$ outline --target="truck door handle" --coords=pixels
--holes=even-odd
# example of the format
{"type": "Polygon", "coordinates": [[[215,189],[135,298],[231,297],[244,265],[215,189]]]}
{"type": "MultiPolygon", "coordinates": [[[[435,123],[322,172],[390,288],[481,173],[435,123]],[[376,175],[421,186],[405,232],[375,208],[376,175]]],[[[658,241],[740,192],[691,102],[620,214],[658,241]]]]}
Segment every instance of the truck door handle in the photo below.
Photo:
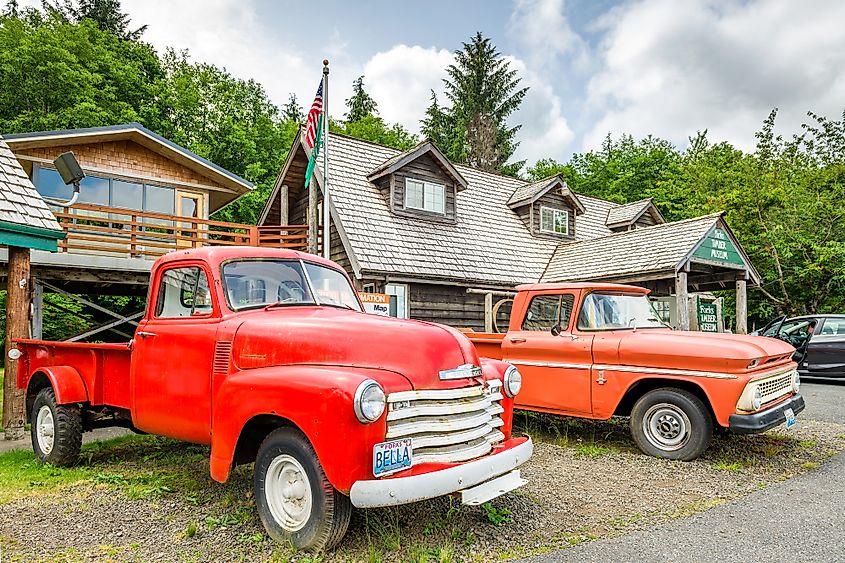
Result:
{"type": "Polygon", "coordinates": [[[136,335],[144,338],[148,337],[152,337],[156,336],[156,334],[151,332],[141,331],[137,331],[136,335]]]}
{"type": "Polygon", "coordinates": [[[517,344],[518,343],[522,343],[526,342],[526,339],[525,338],[517,337],[512,337],[509,339],[511,343],[517,344]]]}

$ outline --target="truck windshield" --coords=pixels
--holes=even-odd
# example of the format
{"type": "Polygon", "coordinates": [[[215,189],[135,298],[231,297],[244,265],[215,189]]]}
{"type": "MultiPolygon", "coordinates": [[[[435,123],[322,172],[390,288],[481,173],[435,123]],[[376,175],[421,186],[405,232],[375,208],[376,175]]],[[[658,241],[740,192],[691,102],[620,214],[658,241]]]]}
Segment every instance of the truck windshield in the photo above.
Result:
{"type": "Polygon", "coordinates": [[[646,295],[638,293],[607,293],[595,292],[589,294],[584,300],[578,320],[578,329],[583,330],[610,330],[652,328],[666,328],[657,315],[646,295]]]}
{"type": "Polygon", "coordinates": [[[335,269],[299,260],[261,260],[252,259],[230,261],[225,263],[222,268],[224,289],[230,308],[235,311],[270,306],[317,305],[342,307],[361,312],[361,307],[353,289],[344,275],[335,269]]]}

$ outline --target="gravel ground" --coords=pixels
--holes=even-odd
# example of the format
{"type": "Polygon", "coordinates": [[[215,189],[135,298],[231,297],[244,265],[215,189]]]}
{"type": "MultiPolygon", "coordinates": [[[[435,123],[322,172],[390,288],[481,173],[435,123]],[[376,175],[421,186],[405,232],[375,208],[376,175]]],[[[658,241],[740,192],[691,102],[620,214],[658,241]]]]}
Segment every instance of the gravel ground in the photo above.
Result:
{"type": "MultiPolygon", "coordinates": [[[[845,427],[836,423],[803,421],[794,432],[777,431],[755,436],[718,437],[704,458],[688,463],[659,460],[641,455],[634,448],[624,423],[571,421],[561,424],[542,417],[529,417],[525,427],[539,438],[534,457],[524,470],[529,485],[492,503],[492,508],[464,507],[449,497],[394,509],[356,510],[347,537],[336,552],[324,554],[321,560],[412,561],[486,560],[519,557],[643,529],[715,506],[809,470],[845,447],[845,427]]],[[[148,437],[94,454],[88,462],[95,476],[55,492],[42,492],[37,485],[22,498],[11,501],[0,509],[0,539],[4,561],[244,561],[307,559],[267,540],[255,515],[251,492],[251,467],[238,468],[231,483],[219,485],[208,478],[206,449],[148,437]]]]}

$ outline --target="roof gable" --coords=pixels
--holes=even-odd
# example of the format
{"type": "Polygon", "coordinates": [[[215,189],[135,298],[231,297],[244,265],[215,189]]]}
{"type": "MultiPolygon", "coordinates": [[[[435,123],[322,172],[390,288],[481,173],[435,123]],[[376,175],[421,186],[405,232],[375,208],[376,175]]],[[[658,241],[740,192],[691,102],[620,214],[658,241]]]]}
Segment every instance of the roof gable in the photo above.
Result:
{"type": "Polygon", "coordinates": [[[615,206],[608,210],[607,218],[605,223],[607,227],[612,229],[631,225],[635,223],[646,213],[651,213],[657,224],[666,223],[665,219],[654,204],[652,198],[647,198],[642,200],[615,206]]]}
{"type": "Polygon", "coordinates": [[[424,155],[429,154],[435,161],[456,183],[459,191],[466,189],[468,185],[467,181],[450,161],[443,154],[429,138],[414,147],[404,152],[398,154],[388,159],[380,164],[371,172],[367,178],[371,183],[386,175],[391,174],[424,155]]]}
{"type": "Polygon", "coordinates": [[[121,140],[131,140],[206,177],[211,179],[240,196],[254,189],[254,184],[177,144],[151,131],[138,123],[133,122],[111,126],[14,134],[4,136],[12,150],[50,146],[50,147],[121,140]]]}
{"type": "Polygon", "coordinates": [[[570,201],[577,214],[583,214],[586,210],[583,204],[578,197],[568,186],[559,174],[535,182],[522,185],[515,190],[508,201],[508,205],[512,210],[535,202],[544,195],[552,190],[559,189],[562,196],[570,201]]]}

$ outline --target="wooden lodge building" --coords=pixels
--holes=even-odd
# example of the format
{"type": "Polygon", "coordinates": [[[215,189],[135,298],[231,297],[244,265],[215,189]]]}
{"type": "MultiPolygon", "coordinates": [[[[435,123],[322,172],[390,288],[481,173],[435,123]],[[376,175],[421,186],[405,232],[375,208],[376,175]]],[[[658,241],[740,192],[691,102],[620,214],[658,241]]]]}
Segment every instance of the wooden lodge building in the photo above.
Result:
{"type": "MultiPolygon", "coordinates": [[[[210,220],[209,215],[255,188],[250,182],[135,123],[114,126],[6,135],[5,140],[27,177],[50,206],[44,209],[51,223],[61,228],[57,251],[33,250],[31,257],[33,311],[32,335],[39,338],[43,291],[62,292],[95,309],[103,319],[103,324],[70,340],[97,338],[128,338],[134,328],[119,325],[133,325],[142,312],[127,316],[104,310],[82,296],[94,294],[144,295],[147,290],[152,261],[168,251],[212,244],[305,248],[305,226],[286,226],[283,235],[278,227],[261,229],[255,226],[210,220]],[[53,204],[71,199],[73,188],[64,184],[53,163],[56,156],[72,151],[86,175],[81,184],[78,202],[68,208],[53,204]]],[[[7,251],[0,248],[0,276],[6,277],[7,251]]]]}
{"type": "MultiPolygon", "coordinates": [[[[675,328],[722,330],[721,300],[706,292],[725,289],[737,290],[737,332],[746,332],[746,287],[760,279],[720,213],[668,224],[650,199],[622,205],[573,192],[559,176],[532,183],[451,163],[430,140],[404,152],[346,136],[332,135],[330,145],[331,258],[345,267],[362,292],[386,293],[394,296],[398,316],[435,321],[471,330],[502,330],[514,285],[533,282],[606,281],[634,284],[650,288],[658,313],[675,328]]],[[[259,227],[307,223],[308,195],[303,182],[309,154],[300,131],[261,215],[259,227]]],[[[321,192],[323,179],[320,165],[314,173],[321,192]]]]}

